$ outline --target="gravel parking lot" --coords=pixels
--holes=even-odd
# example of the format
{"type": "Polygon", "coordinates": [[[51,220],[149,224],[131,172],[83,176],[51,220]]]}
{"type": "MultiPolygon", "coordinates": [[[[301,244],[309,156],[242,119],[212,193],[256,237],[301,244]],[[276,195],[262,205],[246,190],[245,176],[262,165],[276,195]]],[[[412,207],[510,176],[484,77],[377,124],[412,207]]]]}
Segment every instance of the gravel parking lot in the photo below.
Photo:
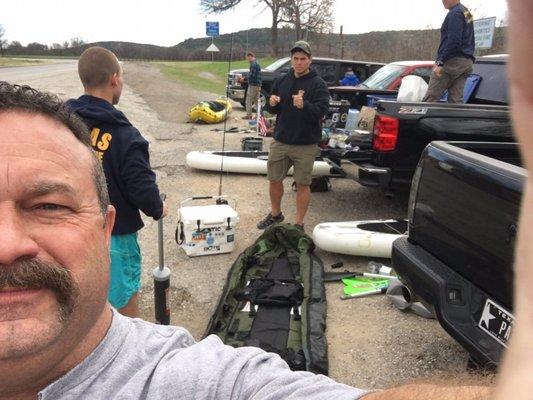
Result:
{"type": "MultiPolygon", "coordinates": [[[[164,222],[165,262],[171,270],[171,323],[186,327],[197,339],[201,338],[219,297],[229,268],[239,253],[251,244],[260,233],[254,225],[268,210],[269,203],[266,177],[251,175],[222,175],[222,193],[236,200],[240,218],[235,251],[230,254],[190,258],[175,245],[174,234],[180,201],[193,196],[218,194],[220,174],[188,169],[185,164],[186,153],[193,150],[216,150],[222,147],[222,133],[211,130],[223,125],[195,125],[186,122],[186,113],[197,101],[215,99],[216,95],[195,91],[179,83],[167,80],[155,65],[144,63],[125,63],[125,86],[120,107],[151,143],[151,163],[157,174],[161,190],[166,193],[171,212],[164,222]]],[[[331,377],[347,384],[368,388],[381,388],[402,382],[409,378],[464,377],[468,355],[440,326],[437,321],[423,319],[415,315],[399,311],[383,296],[340,301],[341,283],[327,284],[328,308],[327,333],[331,377]]],[[[306,231],[310,234],[317,222],[397,218],[405,218],[407,199],[405,195],[387,199],[382,192],[360,186],[353,181],[336,179],[330,192],[314,193],[306,224],[306,231]]],[[[37,88],[55,92],[66,98],[81,95],[82,87],[78,80],[74,62],[60,68],[56,66],[26,67],[31,69],[40,68],[36,73],[24,68],[0,69],[0,80],[29,84],[37,88]]],[[[157,266],[157,223],[146,218],[146,227],[140,233],[143,261],[141,304],[143,318],[153,321],[152,269],[157,266]]],[[[348,270],[364,270],[371,259],[337,255],[317,250],[328,271],[332,262],[343,261],[348,270]]],[[[290,188],[291,180],[286,180],[283,207],[288,222],[293,222],[295,194],[290,188]]],[[[242,120],[245,111],[237,104],[227,126],[247,127],[247,121],[242,120]]],[[[240,149],[240,140],[247,134],[229,132],[226,136],[226,149],[240,149]]],[[[481,375],[471,374],[467,379],[479,379],[481,375]]]]}

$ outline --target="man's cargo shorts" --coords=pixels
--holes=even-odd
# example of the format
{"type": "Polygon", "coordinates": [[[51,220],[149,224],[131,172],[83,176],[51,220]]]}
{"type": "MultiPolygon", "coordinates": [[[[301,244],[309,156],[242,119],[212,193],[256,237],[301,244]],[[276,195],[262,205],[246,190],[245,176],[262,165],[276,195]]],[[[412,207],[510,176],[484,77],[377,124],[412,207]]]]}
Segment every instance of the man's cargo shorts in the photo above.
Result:
{"type": "Polygon", "coordinates": [[[319,149],[316,144],[302,145],[293,145],[287,144],[274,140],[271,144],[268,157],[267,170],[267,176],[269,181],[282,181],[286,176],[291,166],[294,166],[293,178],[297,184],[306,185],[310,185],[312,180],[312,172],[315,159],[319,153],[319,149]]]}

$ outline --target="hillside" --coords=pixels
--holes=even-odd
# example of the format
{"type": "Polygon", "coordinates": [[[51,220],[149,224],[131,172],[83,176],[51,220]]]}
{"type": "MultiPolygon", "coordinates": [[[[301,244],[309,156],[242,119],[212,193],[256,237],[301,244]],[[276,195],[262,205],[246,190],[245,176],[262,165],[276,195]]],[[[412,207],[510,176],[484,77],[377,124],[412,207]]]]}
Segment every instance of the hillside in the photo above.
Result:
{"type": "MultiPolygon", "coordinates": [[[[412,59],[434,59],[439,37],[439,30],[412,30],[410,31],[390,31],[340,35],[336,34],[310,34],[308,40],[313,48],[315,56],[387,62],[412,59]]],[[[211,54],[204,52],[211,43],[211,37],[194,39],[190,38],[174,46],[169,47],[125,42],[98,42],[72,48],[50,49],[37,43],[26,46],[8,47],[5,55],[72,56],[76,57],[86,48],[92,45],[100,45],[113,51],[122,59],[165,60],[185,60],[190,61],[211,60],[211,54]]],[[[255,52],[260,57],[271,56],[270,33],[269,28],[263,28],[237,32],[216,37],[213,42],[221,51],[214,54],[214,60],[227,60],[233,43],[232,59],[243,59],[248,50],[255,52]]],[[[288,54],[294,39],[294,31],[286,28],[278,30],[280,54],[288,54]]],[[[493,48],[479,54],[498,53],[505,53],[505,28],[496,28],[493,48]]]]}

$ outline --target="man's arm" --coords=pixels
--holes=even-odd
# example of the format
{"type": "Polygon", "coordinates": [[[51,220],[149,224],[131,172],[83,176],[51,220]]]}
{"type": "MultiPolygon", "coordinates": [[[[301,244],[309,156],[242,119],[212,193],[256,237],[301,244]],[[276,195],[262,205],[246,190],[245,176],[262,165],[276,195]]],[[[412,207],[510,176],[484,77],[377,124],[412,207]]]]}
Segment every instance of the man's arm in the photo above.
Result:
{"type": "Polygon", "coordinates": [[[309,100],[304,100],[303,105],[303,110],[306,114],[306,119],[315,121],[320,119],[326,115],[328,111],[329,107],[329,100],[330,96],[328,88],[324,81],[316,85],[312,94],[309,100]]]}
{"type": "Polygon", "coordinates": [[[413,383],[382,391],[368,394],[362,397],[361,400],[478,400],[489,399],[492,389],[485,386],[452,386],[448,387],[429,384],[419,384],[413,383]]]}
{"type": "Polygon", "coordinates": [[[437,61],[444,63],[453,57],[453,56],[460,48],[462,37],[465,20],[465,18],[463,14],[459,12],[450,12],[448,19],[448,27],[447,44],[440,55],[437,61]]]}
{"type": "Polygon", "coordinates": [[[280,108],[280,104],[279,104],[281,100],[279,97],[279,78],[274,81],[269,98],[269,100],[267,103],[266,107],[267,111],[273,114],[278,114],[280,108]]]}
{"type": "Polygon", "coordinates": [[[157,220],[165,215],[167,211],[164,203],[161,199],[156,180],[155,174],[151,168],[149,158],[148,142],[143,137],[139,136],[132,141],[126,150],[122,160],[120,174],[126,188],[129,200],[145,214],[157,220]]]}
{"type": "Polygon", "coordinates": [[[532,398],[533,372],[533,293],[531,289],[533,282],[533,247],[530,242],[533,235],[533,138],[530,117],[533,107],[533,76],[528,68],[533,56],[533,23],[533,2],[529,0],[509,0],[510,22],[508,34],[508,44],[510,52],[509,74],[511,86],[512,117],[515,133],[521,143],[521,151],[524,162],[529,171],[522,200],[522,204],[517,245],[515,251],[515,278],[515,298],[514,313],[516,318],[509,347],[502,366],[495,398],[499,400],[523,400],[532,398]]]}

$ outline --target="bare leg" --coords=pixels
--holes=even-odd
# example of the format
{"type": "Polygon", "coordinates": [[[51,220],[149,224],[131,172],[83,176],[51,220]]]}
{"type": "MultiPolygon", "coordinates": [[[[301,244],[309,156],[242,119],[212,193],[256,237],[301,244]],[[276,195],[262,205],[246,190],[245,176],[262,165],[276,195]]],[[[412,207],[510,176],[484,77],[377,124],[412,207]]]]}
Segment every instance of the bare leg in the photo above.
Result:
{"type": "Polygon", "coordinates": [[[310,201],[311,196],[310,185],[305,185],[297,184],[296,205],[296,224],[303,224],[304,219],[307,212],[310,201]]]}
{"type": "Polygon", "coordinates": [[[118,310],[120,314],[133,318],[136,318],[140,316],[139,308],[138,303],[138,293],[135,293],[130,299],[128,303],[122,308],[118,310]]]}
{"type": "Polygon", "coordinates": [[[269,181],[269,190],[271,205],[271,212],[273,216],[278,216],[281,212],[281,202],[284,192],[283,181],[269,181]]]}

